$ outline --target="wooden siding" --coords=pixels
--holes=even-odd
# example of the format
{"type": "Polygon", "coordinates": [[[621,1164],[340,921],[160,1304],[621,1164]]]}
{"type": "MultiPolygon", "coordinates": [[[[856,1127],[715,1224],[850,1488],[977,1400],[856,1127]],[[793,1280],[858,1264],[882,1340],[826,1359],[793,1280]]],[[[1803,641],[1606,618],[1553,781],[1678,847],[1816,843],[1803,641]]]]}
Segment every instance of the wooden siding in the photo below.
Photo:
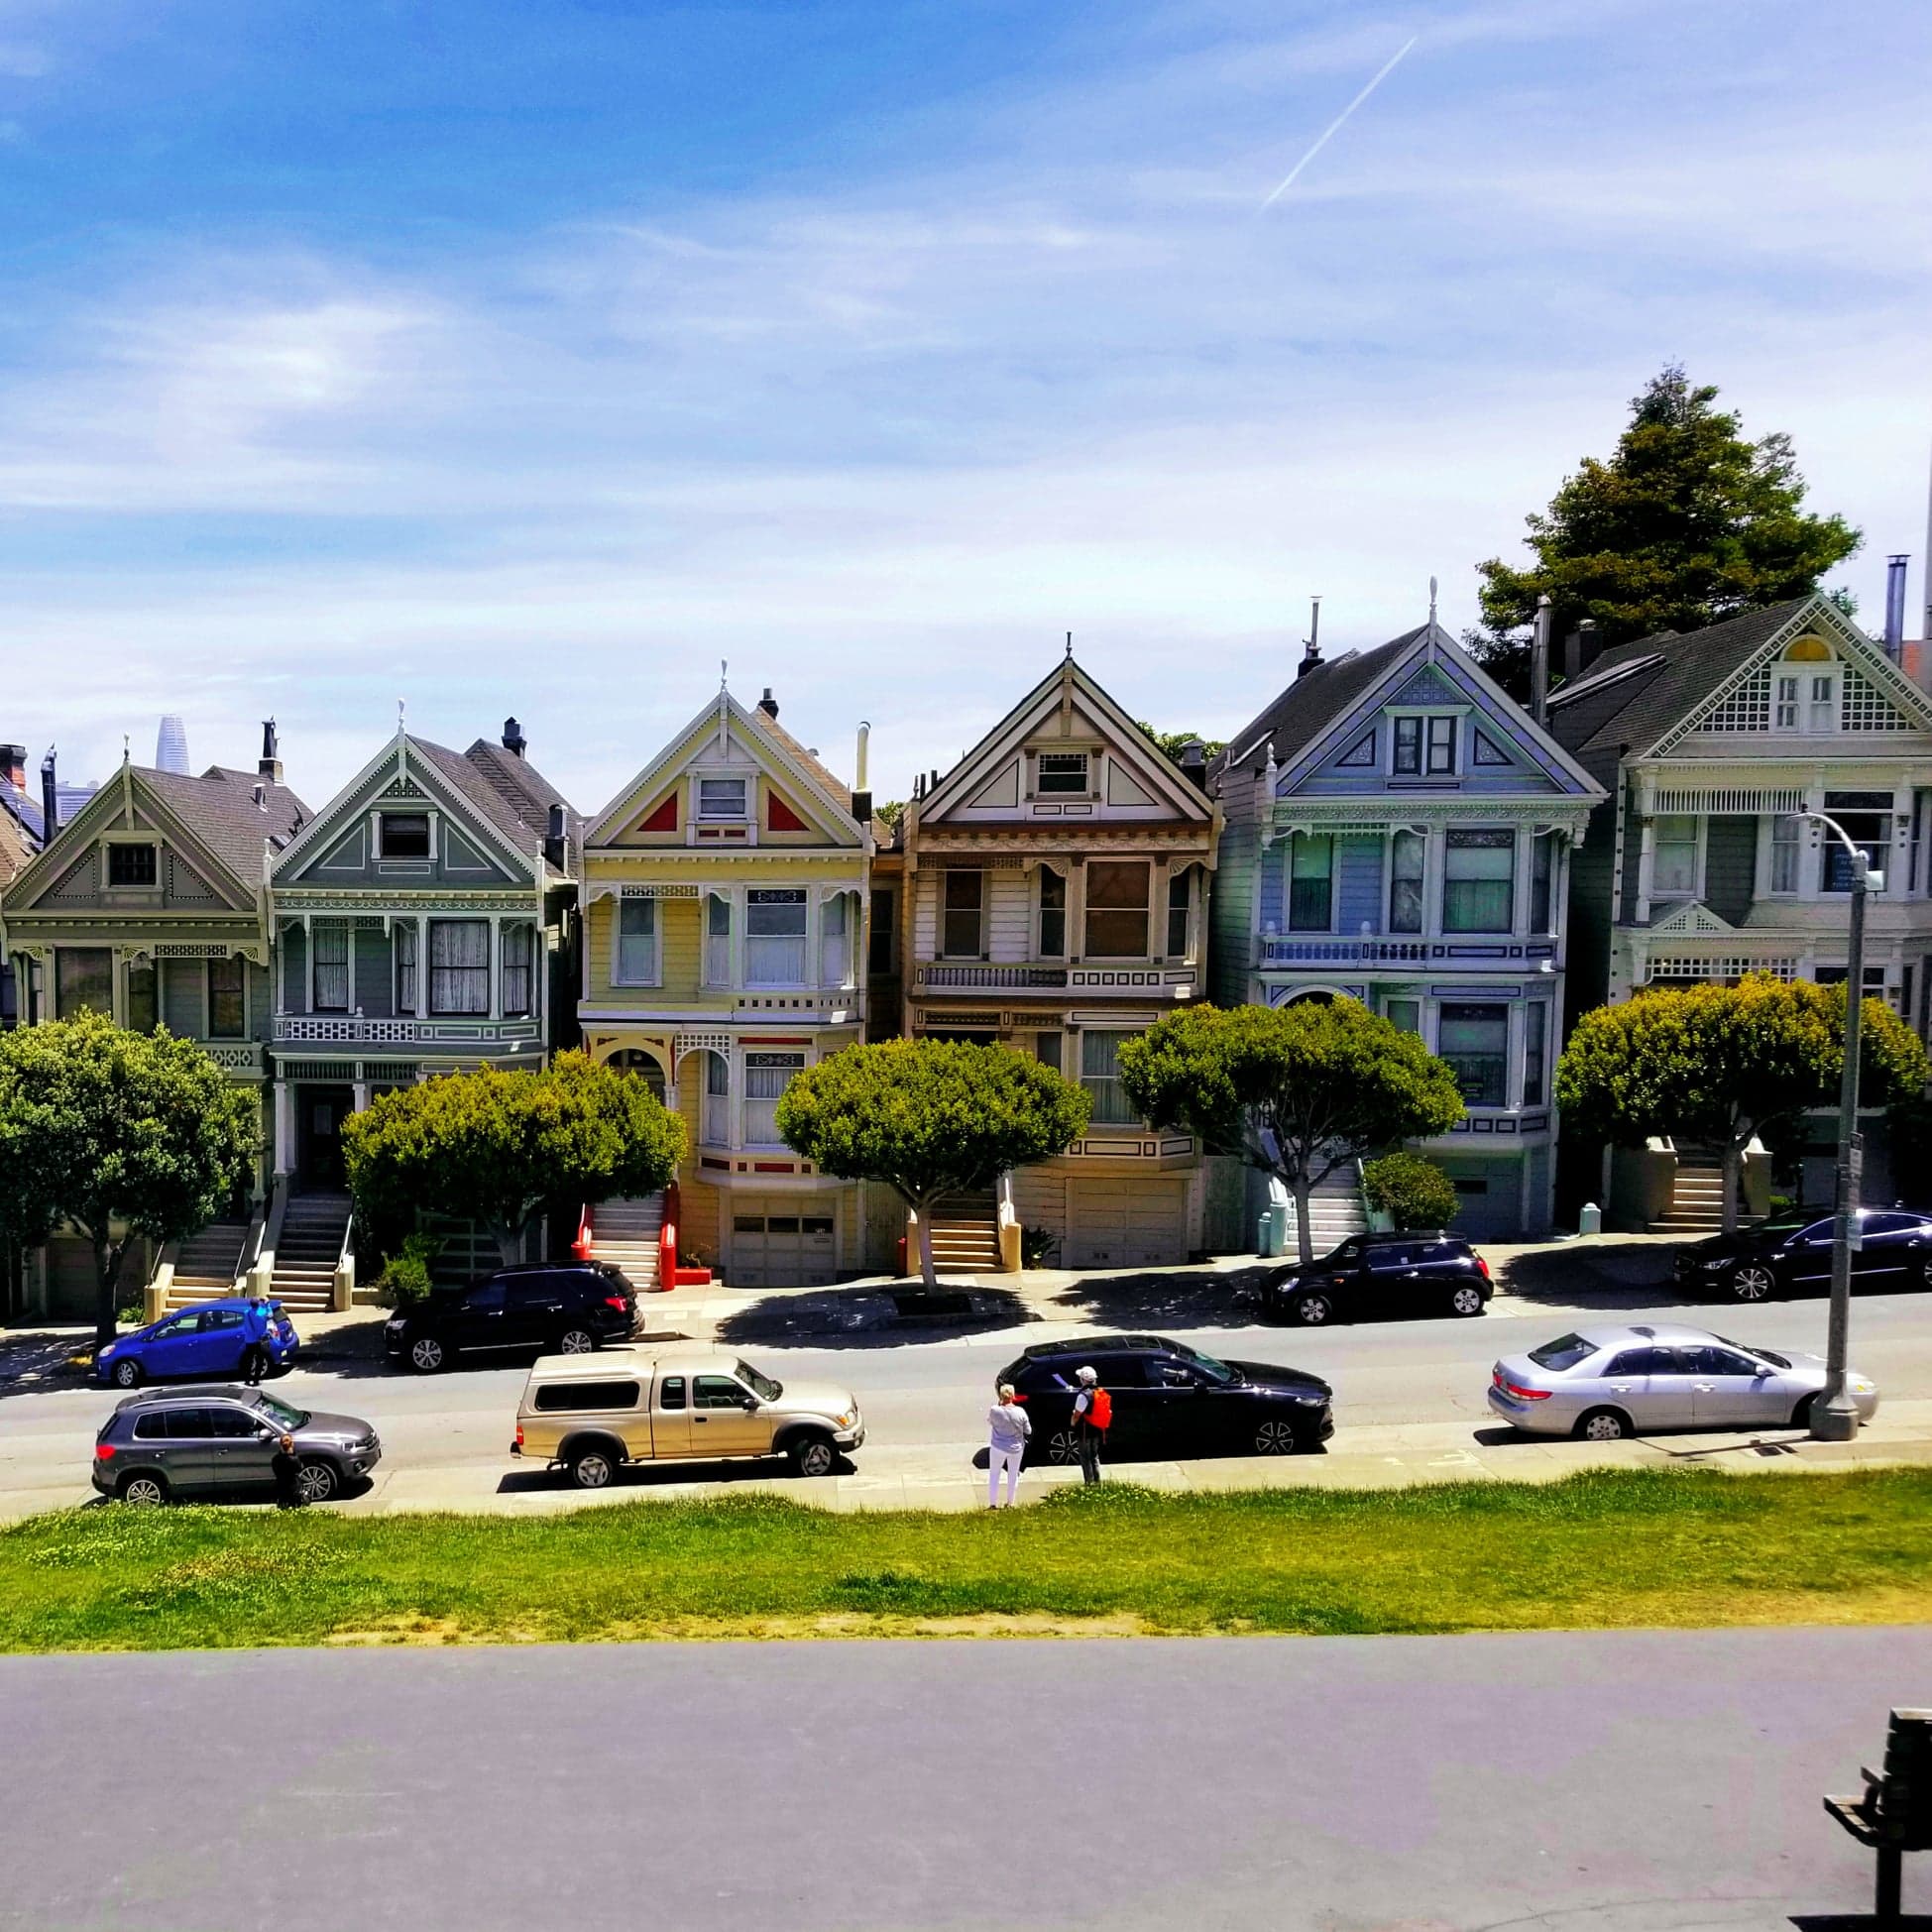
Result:
{"type": "Polygon", "coordinates": [[[1734,925],[1742,923],[1752,908],[1755,892],[1759,822],[1755,815],[1713,816],[1707,821],[1704,903],[1721,918],[1734,925]]]}
{"type": "Polygon", "coordinates": [[[1257,832],[1252,822],[1226,823],[1220,837],[1218,869],[1214,875],[1210,906],[1210,968],[1213,999],[1223,1007],[1247,1001],[1251,966],[1256,866],[1257,832]]]}
{"type": "Polygon", "coordinates": [[[1337,934],[1356,935],[1364,931],[1379,934],[1383,929],[1382,868],[1385,841],[1374,836],[1345,836],[1337,841],[1334,927],[1337,934]]]}

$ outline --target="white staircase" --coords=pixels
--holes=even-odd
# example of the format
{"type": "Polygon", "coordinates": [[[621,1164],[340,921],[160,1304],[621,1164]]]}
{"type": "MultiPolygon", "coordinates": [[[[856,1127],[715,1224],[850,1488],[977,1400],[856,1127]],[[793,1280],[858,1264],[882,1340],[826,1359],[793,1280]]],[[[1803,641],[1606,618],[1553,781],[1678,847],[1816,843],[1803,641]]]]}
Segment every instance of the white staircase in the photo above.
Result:
{"type": "Polygon", "coordinates": [[[1721,1159],[1706,1151],[1679,1149],[1670,1207],[1663,1217],[1648,1224],[1651,1233],[1705,1234],[1723,1229],[1724,1180],[1721,1159]]]}
{"type": "MultiPolygon", "coordinates": [[[[1311,1191],[1309,1201],[1309,1221],[1312,1253],[1319,1257],[1353,1234],[1365,1231],[1369,1223],[1356,1165],[1350,1161],[1335,1170],[1311,1191]]],[[[1292,1258],[1300,1255],[1297,1206],[1292,1192],[1287,1199],[1287,1230],[1283,1253],[1292,1258]]]]}
{"type": "Polygon", "coordinates": [[[636,1294],[646,1294],[671,1285],[659,1283],[659,1241],[665,1202],[661,1193],[642,1197],[607,1199],[591,1207],[590,1259],[616,1267],[636,1294]]]}
{"type": "Polygon", "coordinates": [[[347,1234],[352,1204],[347,1194],[302,1193],[288,1201],[274,1258],[271,1295],[291,1312],[323,1312],[332,1307],[335,1274],[347,1234]]]}
{"type": "Polygon", "coordinates": [[[165,1310],[233,1296],[249,1228],[248,1223],[223,1221],[211,1224],[179,1245],[171,1281],[163,1299],[165,1310]]]}

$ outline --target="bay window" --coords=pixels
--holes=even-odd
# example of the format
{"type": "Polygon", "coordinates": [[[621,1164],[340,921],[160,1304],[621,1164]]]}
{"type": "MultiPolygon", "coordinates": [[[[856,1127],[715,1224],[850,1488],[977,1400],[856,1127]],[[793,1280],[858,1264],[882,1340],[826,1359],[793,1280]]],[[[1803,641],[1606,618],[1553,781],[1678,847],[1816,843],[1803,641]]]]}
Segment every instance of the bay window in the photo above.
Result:
{"type": "Polygon", "coordinates": [[[820,984],[827,987],[844,987],[852,983],[852,961],[849,928],[849,901],[847,893],[837,892],[825,898],[821,907],[821,967],[820,984]]]}
{"type": "Polygon", "coordinates": [[[1192,919],[1192,868],[1184,868],[1170,874],[1168,889],[1168,914],[1165,958],[1175,961],[1185,961],[1191,957],[1192,919]]]}
{"type": "Polygon", "coordinates": [[[313,984],[313,1007],[318,1012],[347,1012],[349,1003],[349,949],[352,942],[351,928],[347,922],[332,920],[314,923],[311,931],[313,984]]]}
{"type": "Polygon", "coordinates": [[[776,1147],[784,1144],[775,1124],[776,1104],[795,1074],[803,1069],[806,1057],[801,1053],[748,1052],[744,1059],[743,1144],[747,1147],[776,1147]]]}
{"type": "Polygon", "coordinates": [[[157,968],[153,963],[130,962],[126,969],[126,1009],[125,1024],[131,1031],[152,1032],[160,1022],[157,968]]]}
{"type": "Polygon", "coordinates": [[[414,1015],[418,1013],[418,930],[412,922],[397,925],[394,931],[393,950],[395,976],[395,1009],[398,1014],[414,1015]]]}
{"type": "Polygon", "coordinates": [[[1097,860],[1087,862],[1084,959],[1142,959],[1149,956],[1149,922],[1150,866],[1144,861],[1097,860]]]}
{"type": "Polygon", "coordinates": [[[247,1032],[245,961],[237,955],[224,959],[208,961],[206,967],[208,1037],[215,1039],[241,1039],[247,1032]]]}
{"type": "Polygon", "coordinates": [[[625,897],[619,900],[615,982],[621,985],[651,985],[658,981],[658,936],[657,901],[650,899],[625,897]]]}
{"type": "Polygon", "coordinates": [[[1509,933],[1513,925],[1515,835],[1511,830],[1449,830],[1445,840],[1442,930],[1448,933],[1509,933]]]}
{"type": "Polygon", "coordinates": [[[1067,917],[1067,877],[1061,872],[1044,865],[1038,869],[1037,884],[1038,900],[1036,958],[1043,960],[1057,960],[1065,957],[1067,917]]]}
{"type": "Polygon", "coordinates": [[[68,1019],[83,1011],[90,1011],[113,1018],[113,955],[109,948],[59,948],[56,952],[56,1017],[68,1019]]]}
{"type": "Polygon", "coordinates": [[[527,1017],[532,1013],[534,942],[534,929],[530,924],[512,923],[502,928],[501,1012],[508,1017],[527,1017]]]}
{"type": "Polygon", "coordinates": [[[1507,1105],[1509,1007],[1501,1003],[1445,1002],[1439,1009],[1437,1054],[1455,1073],[1466,1105],[1473,1107],[1502,1107],[1507,1105]]]}
{"type": "Polygon", "coordinates": [[[1424,922],[1424,886],[1426,843],[1422,834],[1399,829],[1392,840],[1389,929],[1392,934],[1421,934],[1424,922]]]}
{"type": "Polygon", "coordinates": [[[443,920],[430,923],[430,1013],[439,1016],[484,1016],[490,1012],[490,924],[481,920],[443,920]]]}
{"type": "MultiPolygon", "coordinates": [[[[1822,810],[1837,821],[1859,851],[1866,870],[1878,873],[1881,881],[1888,870],[1891,832],[1890,815],[1893,798],[1886,792],[1826,792],[1822,810]]],[[[1821,853],[1819,888],[1824,893],[1850,893],[1853,887],[1854,861],[1838,839],[1823,828],[1818,828],[1821,853]]]]}
{"type": "Polygon", "coordinates": [[[1540,1002],[1534,1002],[1525,1007],[1525,1053],[1522,1103],[1526,1108],[1543,1105],[1546,1068],[1547,1006],[1540,1002]]]}
{"type": "Polygon", "coordinates": [[[706,927],[705,981],[708,986],[725,987],[731,985],[733,974],[731,952],[732,944],[732,907],[729,899],[719,894],[708,894],[706,898],[706,927]]]}
{"type": "Polygon", "coordinates": [[[1291,839],[1288,919],[1290,932],[1327,932],[1331,929],[1332,909],[1333,838],[1328,836],[1297,835],[1291,839]]]}
{"type": "Polygon", "coordinates": [[[1538,935],[1554,935],[1556,928],[1554,917],[1556,906],[1553,891],[1556,872],[1556,834],[1544,833],[1533,836],[1530,922],[1531,933],[1538,935]]]}
{"type": "Polygon", "coordinates": [[[730,1146],[730,1068],[725,1056],[708,1049],[704,1055],[706,1070],[701,1118],[701,1140],[708,1145],[720,1147],[730,1146]]]}
{"type": "Polygon", "coordinates": [[[807,894],[803,888],[751,888],[746,895],[746,986],[803,986],[806,974],[807,894]]]}
{"type": "Polygon", "coordinates": [[[1137,1036],[1125,1031],[1088,1031],[1080,1035],[1081,1070],[1080,1082],[1091,1098],[1091,1124],[1096,1125],[1117,1125],[1138,1124],[1139,1117],[1128,1101],[1118,1076],[1118,1051],[1122,1042],[1137,1036]]]}
{"type": "Polygon", "coordinates": [[[1662,898],[1688,898],[1696,894],[1701,822],[1697,815],[1660,815],[1654,819],[1651,881],[1651,896],[1662,898]]]}

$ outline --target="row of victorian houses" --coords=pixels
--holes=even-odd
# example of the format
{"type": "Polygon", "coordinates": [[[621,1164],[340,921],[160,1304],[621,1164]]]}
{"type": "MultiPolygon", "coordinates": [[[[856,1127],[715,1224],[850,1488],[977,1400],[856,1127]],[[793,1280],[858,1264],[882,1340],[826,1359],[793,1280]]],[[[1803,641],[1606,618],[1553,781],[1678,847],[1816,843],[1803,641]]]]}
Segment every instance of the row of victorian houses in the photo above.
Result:
{"type": "MultiPolygon", "coordinates": [[[[1266,1194],[1238,1166],[1135,1118],[1116,1075],[1120,1043],[1186,1004],[1353,996],[1421,1038],[1458,1073],[1468,1117],[1425,1151],[1454,1179],[1468,1231],[1486,1237],[1546,1232],[1559,1209],[1552,1067],[1567,1024],[1603,999],[1757,969],[1828,982],[1846,973],[1848,871],[1788,815],[1826,809],[1848,826],[1884,881],[1871,908],[1867,982],[1923,1031],[1932,1015],[1932,699],[1829,601],[1814,595],[1704,629],[1573,656],[1540,721],[1514,704],[1434,620],[1376,648],[1324,661],[1310,647],[1293,680],[1216,756],[1170,759],[1068,652],[950,771],[927,773],[889,826],[866,790],[864,732],[850,784],[782,727],[771,695],[748,707],[722,689],[595,819],[583,819],[536,769],[516,723],[459,752],[399,731],[341,793],[313,809],[285,785],[271,725],[258,767],[179,775],[127,764],[67,816],[28,800],[23,755],[0,746],[0,957],[9,968],[8,1015],[22,1024],[91,1008],[197,1040],[260,1098],[263,1154],[253,1200],[187,1254],[158,1258],[190,1287],[259,1265],[287,1293],[324,1262],[339,1297],[348,1241],[342,1120],[386,1088],[477,1065],[535,1066],[567,1044],[642,1075],[689,1127],[690,1154],[669,1198],[598,1208],[580,1236],[646,1276],[659,1263],[748,1287],[827,1281],[894,1265],[906,1218],[888,1191],[825,1178],[779,1141],[774,1107],[792,1074],[855,1041],[903,1034],[1000,1042],[1058,1068],[1092,1096],[1092,1125],[1070,1153],[940,1212],[935,1242],[955,1267],[1015,1268],[1025,1241],[1068,1266],[1129,1269],[1253,1248],[1266,1194]]],[[[1664,1149],[1631,1180],[1606,1177],[1596,1150],[1566,1155],[1564,1213],[1610,1185],[1632,1219],[1660,1218],[1698,1151],[1664,1149]]],[[[32,1292],[48,1310],[85,1300],[84,1257],[53,1245],[32,1292]]],[[[1324,1234],[1360,1223],[1360,1195],[1345,1176],[1315,1207],[1324,1234]]]]}

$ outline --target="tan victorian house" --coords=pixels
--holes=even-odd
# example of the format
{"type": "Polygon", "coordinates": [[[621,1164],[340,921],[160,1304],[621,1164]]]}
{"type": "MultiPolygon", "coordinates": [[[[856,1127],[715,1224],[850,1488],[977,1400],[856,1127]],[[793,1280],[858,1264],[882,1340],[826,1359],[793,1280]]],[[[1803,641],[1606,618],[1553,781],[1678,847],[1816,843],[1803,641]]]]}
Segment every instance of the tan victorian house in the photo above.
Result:
{"type": "Polygon", "coordinates": [[[1093,1100],[1090,1130],[1067,1157],[1005,1177],[992,1200],[957,1203],[947,1241],[957,1266],[1018,1265],[1018,1227],[1039,1231],[1066,1267],[1123,1267],[1181,1263],[1211,1241],[1206,1165],[1191,1137],[1150,1131],[1123,1097],[1116,1067],[1120,1044],[1186,1003],[1204,997],[1209,886],[1222,819],[1198,779],[1175,765],[1070,655],[949,772],[915,786],[896,839],[898,947],[874,949],[873,968],[900,985],[907,1033],[1001,1043],[1035,1056],[1082,1083],[1093,1100]]]}
{"type": "Polygon", "coordinates": [[[592,1057],[639,1072],[685,1121],[691,1149],[669,1201],[604,1203],[594,1211],[590,1251],[618,1262],[642,1287],[658,1278],[653,1253],[687,1273],[706,1266],[735,1286],[780,1286],[830,1282],[876,1259],[881,1236],[870,1229],[868,1207],[894,1211],[859,1184],[829,1180],[784,1145],[775,1126],[776,1103],[793,1074],[862,1037],[864,918],[872,843],[868,805],[779,725],[771,693],[747,710],[723,689],[611,804],[587,833],[584,853],[585,945],[577,1014],[592,1057]]]}

